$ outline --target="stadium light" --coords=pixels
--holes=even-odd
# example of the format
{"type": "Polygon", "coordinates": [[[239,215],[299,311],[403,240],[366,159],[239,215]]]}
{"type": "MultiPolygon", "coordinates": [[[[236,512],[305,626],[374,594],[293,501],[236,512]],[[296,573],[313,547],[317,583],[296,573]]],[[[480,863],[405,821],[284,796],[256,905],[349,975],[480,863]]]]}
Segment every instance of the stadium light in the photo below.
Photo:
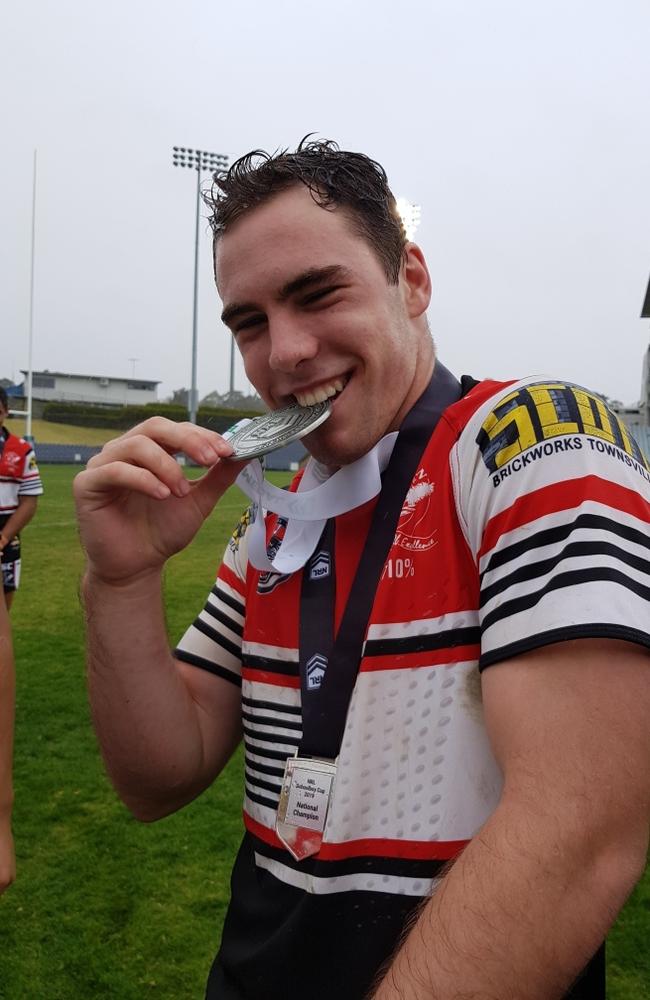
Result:
{"type": "Polygon", "coordinates": [[[228,165],[228,157],[222,154],[192,149],[185,147],[173,146],[173,165],[188,168],[196,171],[197,175],[194,272],[193,318],[192,347],[191,386],[188,401],[188,409],[189,419],[192,423],[196,423],[198,404],[197,375],[198,286],[199,234],[199,229],[201,194],[201,175],[203,171],[215,172],[226,169],[228,165]]]}
{"type": "Polygon", "coordinates": [[[396,199],[396,207],[404,228],[407,240],[413,240],[420,223],[421,217],[421,210],[420,206],[412,203],[404,197],[400,197],[396,199]]]}

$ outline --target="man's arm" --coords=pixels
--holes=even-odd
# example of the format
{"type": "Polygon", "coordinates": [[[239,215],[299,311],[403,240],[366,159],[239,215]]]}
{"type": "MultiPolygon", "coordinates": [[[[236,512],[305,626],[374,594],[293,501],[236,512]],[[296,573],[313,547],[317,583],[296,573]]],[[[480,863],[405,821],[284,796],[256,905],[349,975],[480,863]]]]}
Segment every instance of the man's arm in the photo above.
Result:
{"type": "Polygon", "coordinates": [[[36,511],[38,497],[34,496],[23,496],[18,498],[18,506],[8,519],[0,532],[0,549],[4,548],[29,522],[33,517],[36,511]]]}
{"type": "Polygon", "coordinates": [[[87,618],[89,691],[94,722],[107,768],[119,794],[138,819],[152,820],[177,809],[206,787],[227,761],[239,737],[239,690],[235,685],[174,660],[168,648],[162,601],[162,569],[167,558],[188,545],[225,490],[231,485],[241,466],[221,461],[232,449],[218,434],[194,426],[153,418],[107,445],[75,480],[74,492],[87,567],[82,589],[87,618]],[[197,462],[211,467],[200,481],[189,483],[172,455],[181,449],[197,462]]]}
{"type": "Polygon", "coordinates": [[[13,802],[12,765],[15,697],[15,687],[14,664],[9,617],[2,594],[0,594],[0,895],[14,881],[16,872],[13,840],[11,826],[11,818],[13,802]]]}
{"type": "Polygon", "coordinates": [[[648,776],[650,761],[650,657],[645,649],[621,641],[581,640],[545,647],[488,668],[482,675],[484,710],[492,746],[504,773],[504,790],[497,809],[458,859],[435,895],[426,904],[374,996],[377,1000],[554,1000],[563,996],[600,945],[644,868],[650,815],[648,776]]]}

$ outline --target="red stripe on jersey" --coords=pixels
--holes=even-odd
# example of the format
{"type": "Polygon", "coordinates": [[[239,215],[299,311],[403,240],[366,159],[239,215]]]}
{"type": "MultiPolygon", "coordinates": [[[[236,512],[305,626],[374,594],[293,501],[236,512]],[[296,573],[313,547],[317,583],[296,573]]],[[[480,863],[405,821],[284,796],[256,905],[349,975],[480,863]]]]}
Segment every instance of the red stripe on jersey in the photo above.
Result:
{"type": "Polygon", "coordinates": [[[586,476],[541,488],[519,498],[508,508],[493,517],[486,526],[478,556],[479,560],[494,547],[502,535],[544,516],[579,507],[584,502],[598,502],[650,523],[650,505],[638,492],[595,476],[586,476]]]}
{"type": "Polygon", "coordinates": [[[249,681],[294,689],[300,689],[300,678],[291,676],[243,667],[242,672],[242,679],[249,681]]]}
{"type": "MultiPolygon", "coordinates": [[[[344,860],[354,857],[387,857],[408,860],[450,860],[458,856],[470,840],[440,841],[414,841],[374,838],[368,838],[340,843],[324,843],[316,856],[319,860],[328,861],[344,860]]],[[[262,841],[274,847],[286,850],[285,846],[280,840],[274,830],[267,827],[252,818],[244,808],[243,813],[244,823],[248,831],[262,841]]]]}
{"type": "Polygon", "coordinates": [[[470,841],[468,840],[444,841],[419,841],[367,838],[368,839],[353,840],[338,844],[324,843],[317,856],[323,860],[343,860],[351,857],[370,856],[423,860],[449,860],[456,857],[470,841]]]}
{"type": "Polygon", "coordinates": [[[239,593],[244,601],[246,596],[245,583],[226,565],[222,562],[218,574],[218,580],[222,580],[239,593]]]}
{"type": "Polygon", "coordinates": [[[286,850],[285,846],[277,836],[274,830],[265,826],[254,819],[243,808],[243,819],[246,829],[260,840],[273,847],[286,850]]]}
{"type": "Polygon", "coordinates": [[[366,657],[362,662],[359,672],[369,672],[378,670],[407,669],[443,665],[465,661],[478,661],[480,654],[480,643],[471,645],[450,647],[445,649],[422,651],[415,653],[401,653],[366,657]]]}

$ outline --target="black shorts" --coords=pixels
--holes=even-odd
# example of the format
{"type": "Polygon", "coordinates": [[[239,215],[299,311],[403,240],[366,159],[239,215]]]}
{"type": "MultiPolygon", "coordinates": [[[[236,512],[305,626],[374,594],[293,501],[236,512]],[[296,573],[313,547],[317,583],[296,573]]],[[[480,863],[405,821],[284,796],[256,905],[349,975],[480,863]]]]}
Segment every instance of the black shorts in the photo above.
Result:
{"type": "Polygon", "coordinates": [[[19,585],[21,563],[20,552],[20,541],[17,536],[2,550],[1,562],[3,585],[4,593],[16,591],[19,585]]]}

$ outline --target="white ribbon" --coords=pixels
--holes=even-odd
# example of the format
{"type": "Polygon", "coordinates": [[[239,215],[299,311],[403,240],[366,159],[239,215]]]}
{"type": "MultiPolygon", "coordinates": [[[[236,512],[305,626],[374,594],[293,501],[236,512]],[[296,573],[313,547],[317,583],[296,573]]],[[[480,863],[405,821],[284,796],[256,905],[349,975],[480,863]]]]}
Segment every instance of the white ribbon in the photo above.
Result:
{"type": "Polygon", "coordinates": [[[256,459],[246,465],[236,480],[237,485],[257,506],[255,520],[250,528],[248,553],[249,561],[258,570],[283,574],[290,574],[302,568],[313,553],[327,520],[360,506],[378,494],[381,489],[381,474],[388,464],[397,436],[397,431],[383,437],[372,450],[356,461],[341,468],[322,483],[323,467],[310,459],[297,491],[291,492],[276,487],[264,479],[261,463],[256,459]],[[267,554],[264,513],[266,509],[288,519],[287,530],[278,551],[271,560],[267,554]]]}

